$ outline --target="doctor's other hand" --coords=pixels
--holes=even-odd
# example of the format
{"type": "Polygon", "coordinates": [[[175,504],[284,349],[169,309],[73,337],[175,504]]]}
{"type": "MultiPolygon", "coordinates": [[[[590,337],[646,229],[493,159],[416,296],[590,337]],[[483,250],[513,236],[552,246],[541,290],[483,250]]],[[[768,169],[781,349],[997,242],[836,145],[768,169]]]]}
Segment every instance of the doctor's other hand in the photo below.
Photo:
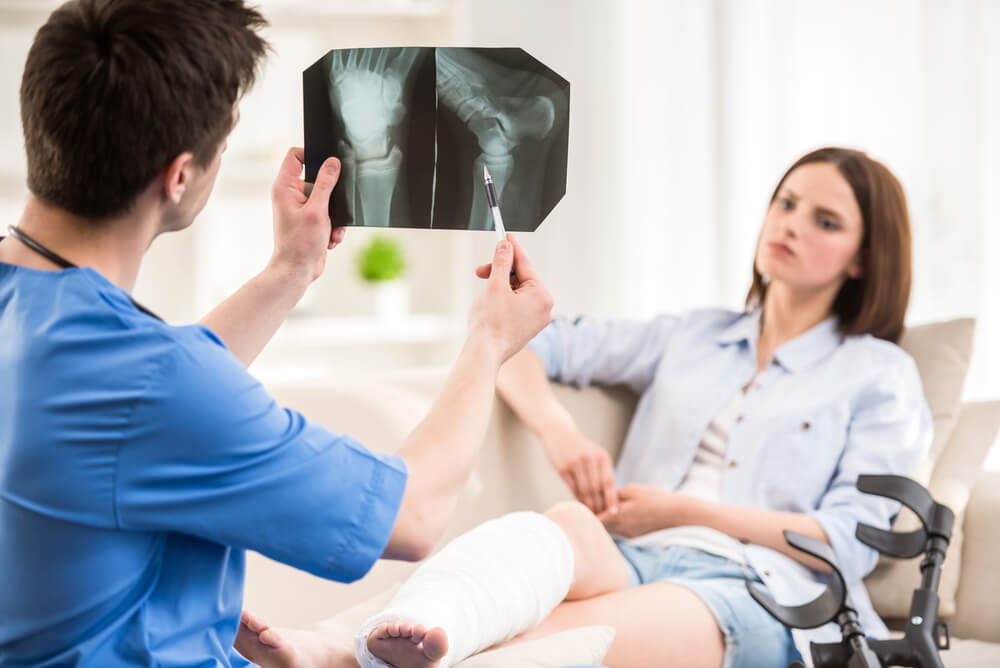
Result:
{"type": "Polygon", "coordinates": [[[603,447],[585,436],[573,425],[568,426],[560,423],[541,434],[541,440],[549,462],[570,489],[575,498],[597,514],[605,512],[617,512],[619,498],[616,486],[611,456],[603,447]]]}
{"type": "Polygon", "coordinates": [[[482,337],[499,353],[498,366],[519,351],[551,321],[553,299],[547,288],[541,282],[531,262],[512,234],[508,234],[505,240],[497,244],[492,264],[479,267],[476,271],[477,276],[486,279],[486,289],[474,300],[469,313],[469,335],[482,337]]]}
{"type": "Polygon", "coordinates": [[[302,148],[293,148],[288,151],[273,185],[271,194],[273,215],[274,249],[269,266],[290,278],[301,279],[306,286],[320,276],[324,270],[327,251],[336,247],[344,238],[346,227],[333,227],[329,214],[329,200],[340,175],[340,161],[336,158],[328,158],[320,168],[310,194],[306,194],[306,185],[301,176],[304,165],[304,152],[302,148]]]}

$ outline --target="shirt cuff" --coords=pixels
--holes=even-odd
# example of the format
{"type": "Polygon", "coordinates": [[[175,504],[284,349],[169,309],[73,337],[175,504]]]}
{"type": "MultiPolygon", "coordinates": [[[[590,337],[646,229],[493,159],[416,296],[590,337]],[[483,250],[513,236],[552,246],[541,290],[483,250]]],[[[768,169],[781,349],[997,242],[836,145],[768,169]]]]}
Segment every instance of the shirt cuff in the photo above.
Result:
{"type": "Polygon", "coordinates": [[[370,453],[370,469],[354,514],[349,520],[338,551],[330,565],[330,571],[337,573],[337,581],[352,582],[364,576],[385,551],[393,531],[404,493],[408,475],[404,460],[394,455],[370,453]]]}
{"type": "Polygon", "coordinates": [[[829,510],[818,510],[810,513],[819,523],[826,534],[833,549],[838,567],[848,584],[860,581],[875,568],[878,557],[877,551],[858,541],[854,534],[859,520],[851,514],[829,510]]]}
{"type": "Polygon", "coordinates": [[[561,354],[556,320],[553,320],[525,346],[537,355],[542,363],[547,375],[551,379],[556,378],[561,364],[561,354]]]}

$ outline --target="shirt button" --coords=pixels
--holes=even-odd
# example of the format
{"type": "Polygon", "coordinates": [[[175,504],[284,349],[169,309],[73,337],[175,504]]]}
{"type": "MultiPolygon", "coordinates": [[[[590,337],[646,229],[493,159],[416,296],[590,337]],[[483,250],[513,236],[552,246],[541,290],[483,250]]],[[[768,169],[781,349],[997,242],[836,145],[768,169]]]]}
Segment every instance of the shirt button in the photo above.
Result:
{"type": "Polygon", "coordinates": [[[801,429],[804,431],[809,430],[811,425],[808,421],[804,421],[801,425],[801,429]]]}
{"type": "Polygon", "coordinates": [[[729,468],[733,469],[737,467],[737,463],[733,460],[730,460],[728,466],[730,467],[729,468]]]}
{"type": "Polygon", "coordinates": [[[736,417],[736,422],[738,423],[743,421],[744,417],[742,414],[736,417]]]}
{"type": "Polygon", "coordinates": [[[770,570],[766,569],[763,570],[763,575],[766,577],[770,577],[771,575],[771,574],[770,570]]]}

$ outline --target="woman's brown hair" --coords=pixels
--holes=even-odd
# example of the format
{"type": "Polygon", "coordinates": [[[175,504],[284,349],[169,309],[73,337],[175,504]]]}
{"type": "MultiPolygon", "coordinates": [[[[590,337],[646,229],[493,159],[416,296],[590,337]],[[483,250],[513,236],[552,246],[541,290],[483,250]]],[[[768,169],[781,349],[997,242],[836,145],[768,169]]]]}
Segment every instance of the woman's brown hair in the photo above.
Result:
{"type": "MultiPolygon", "coordinates": [[[[908,211],[902,186],[888,168],[860,151],[836,147],[825,147],[811,152],[800,158],[785,172],[771,196],[770,203],[774,202],[787,176],[800,166],[815,163],[829,163],[835,166],[851,187],[862,216],[863,229],[861,247],[862,278],[847,278],[834,300],[833,311],[838,318],[839,330],[844,336],[867,334],[896,343],[903,331],[911,284],[911,235],[908,211]]],[[[767,286],[755,263],[753,269],[753,280],[746,299],[747,310],[763,305],[767,286]]]]}

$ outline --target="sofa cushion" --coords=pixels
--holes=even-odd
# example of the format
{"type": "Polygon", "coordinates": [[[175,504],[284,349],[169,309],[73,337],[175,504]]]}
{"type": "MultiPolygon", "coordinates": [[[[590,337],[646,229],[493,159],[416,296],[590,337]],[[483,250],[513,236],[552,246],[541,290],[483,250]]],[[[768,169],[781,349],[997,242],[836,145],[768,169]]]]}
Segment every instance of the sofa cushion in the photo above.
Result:
{"type": "MultiPolygon", "coordinates": [[[[975,326],[975,319],[965,318],[956,320],[926,324],[908,328],[898,344],[913,357],[922,381],[923,389],[934,422],[934,436],[929,452],[909,475],[928,488],[935,498],[939,498],[941,487],[971,489],[983,460],[977,460],[975,474],[963,468],[957,482],[954,473],[942,475],[938,489],[930,485],[946,449],[954,448],[956,457],[980,451],[987,434],[976,435],[980,428],[977,421],[988,420],[980,409],[967,417],[970,422],[961,438],[952,439],[959,417],[962,390],[969,365],[975,326]]],[[[865,581],[876,610],[884,617],[906,617],[912,591],[919,581],[919,570],[913,560],[897,560],[882,556],[872,574],[865,581]]],[[[940,613],[943,617],[953,613],[960,565],[961,541],[960,529],[957,529],[951,543],[939,593],[941,597],[940,613]]],[[[918,527],[919,523],[913,513],[903,510],[892,527],[894,531],[910,531],[918,527]]],[[[956,512],[958,528],[967,498],[959,494],[944,501],[956,512]]]]}
{"type": "Polygon", "coordinates": [[[975,329],[975,320],[970,317],[948,321],[931,323],[908,328],[904,332],[899,342],[900,347],[913,357],[923,384],[923,390],[933,418],[934,438],[928,455],[911,475],[923,485],[928,485],[935,465],[946,445],[957,422],[963,388],[970,360],[975,329]]]}
{"type": "MultiPolygon", "coordinates": [[[[948,506],[955,514],[953,533],[942,569],[938,591],[940,617],[949,617],[956,612],[956,599],[962,563],[963,527],[966,507],[985,460],[1000,430],[1000,401],[965,404],[960,411],[958,423],[937,461],[928,488],[935,500],[948,506]]],[[[922,556],[907,560],[883,559],[865,582],[878,612],[884,617],[902,618],[908,615],[913,590],[920,585],[919,564],[922,556]]],[[[919,527],[920,523],[912,512],[903,510],[893,528],[897,531],[910,531],[919,527]]]]}
{"type": "MultiPolygon", "coordinates": [[[[966,511],[964,526],[965,543],[962,553],[962,580],[959,587],[956,614],[949,622],[954,634],[960,637],[973,638],[1000,644],[1000,578],[997,570],[1000,563],[1000,504],[1000,472],[988,472],[981,475],[975,487],[966,511]]],[[[1000,660],[978,664],[985,666],[1000,666],[1000,660]]]]}
{"type": "MultiPolygon", "coordinates": [[[[602,661],[613,640],[615,632],[611,626],[585,626],[479,653],[455,664],[453,668],[553,668],[577,664],[596,664],[602,661]]],[[[364,621],[386,606],[400,585],[396,585],[376,596],[344,611],[334,617],[321,622],[316,628],[319,632],[333,636],[340,642],[353,643],[354,636],[364,621]]]]}
{"type": "Polygon", "coordinates": [[[974,640],[962,640],[958,639],[952,641],[952,645],[950,650],[941,651],[940,655],[943,662],[950,668],[982,668],[994,666],[1000,666],[1000,645],[974,640]]]}

